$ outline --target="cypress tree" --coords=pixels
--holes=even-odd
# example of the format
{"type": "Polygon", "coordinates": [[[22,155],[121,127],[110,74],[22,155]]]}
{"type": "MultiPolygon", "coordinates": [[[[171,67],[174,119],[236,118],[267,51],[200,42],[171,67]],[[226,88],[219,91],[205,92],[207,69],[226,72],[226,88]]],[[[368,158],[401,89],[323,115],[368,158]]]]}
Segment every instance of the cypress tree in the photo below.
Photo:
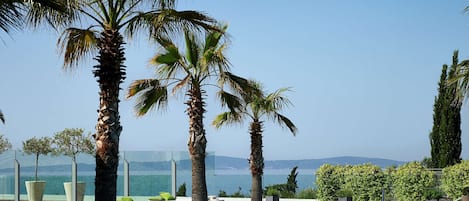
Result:
{"type": "Polygon", "coordinates": [[[441,110],[443,109],[444,101],[444,97],[446,93],[446,89],[445,85],[446,81],[447,69],[447,64],[443,65],[442,71],[438,85],[438,94],[435,98],[434,106],[433,111],[434,111],[433,118],[433,126],[432,130],[430,134],[431,154],[431,166],[434,167],[438,167],[440,159],[439,160],[440,154],[440,122],[442,114],[441,110]]]}
{"type": "Polygon", "coordinates": [[[448,65],[443,65],[439,83],[438,95],[435,99],[434,107],[433,122],[434,122],[432,130],[430,134],[431,154],[431,166],[437,168],[442,168],[453,165],[460,162],[461,160],[460,156],[462,147],[461,142],[461,128],[460,130],[461,119],[460,112],[461,108],[461,104],[455,100],[457,97],[456,85],[447,85],[448,80],[450,80],[454,78],[458,64],[458,51],[456,50],[453,55],[452,64],[448,73],[448,65]]]}

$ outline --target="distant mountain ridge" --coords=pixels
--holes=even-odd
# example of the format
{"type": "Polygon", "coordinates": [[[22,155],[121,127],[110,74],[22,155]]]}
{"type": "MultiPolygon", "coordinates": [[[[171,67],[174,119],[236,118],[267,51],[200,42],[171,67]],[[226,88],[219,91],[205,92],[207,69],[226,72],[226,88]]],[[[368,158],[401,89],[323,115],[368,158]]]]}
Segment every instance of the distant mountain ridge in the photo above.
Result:
{"type": "MultiPolygon", "coordinates": [[[[322,164],[347,165],[353,165],[369,163],[376,165],[382,168],[388,167],[393,165],[398,166],[407,162],[386,159],[346,156],[341,157],[337,157],[318,159],[288,160],[265,160],[265,171],[274,170],[289,170],[296,166],[300,169],[314,170],[319,168],[322,164]]],[[[225,171],[240,171],[244,172],[249,170],[249,165],[247,159],[233,157],[209,155],[206,160],[206,170],[225,171]]],[[[146,162],[129,161],[131,170],[134,171],[167,171],[171,169],[171,165],[170,161],[144,161],[146,162]]],[[[58,173],[59,172],[70,172],[70,164],[60,164],[48,163],[52,165],[41,165],[41,171],[58,173]]],[[[188,159],[176,161],[178,171],[182,171],[191,170],[191,161],[188,159]]],[[[78,171],[87,171],[92,172],[96,169],[93,163],[78,163],[78,171]]],[[[22,166],[22,171],[30,173],[34,171],[34,166],[29,165],[25,166],[22,166]]],[[[0,168],[0,173],[5,172],[11,172],[14,170],[10,167],[4,169],[0,168]]],[[[122,172],[123,166],[119,165],[119,172],[122,172]]]]}
{"type": "MultiPolygon", "coordinates": [[[[348,156],[344,156],[340,157],[336,157],[317,159],[288,160],[265,160],[265,169],[290,169],[297,165],[299,169],[318,169],[321,165],[325,164],[344,165],[354,165],[370,163],[378,166],[382,168],[385,168],[393,165],[397,166],[407,163],[404,161],[399,161],[387,159],[377,158],[360,157],[348,156]]],[[[215,156],[215,170],[240,170],[249,168],[248,161],[247,159],[223,156],[215,156]]]]}

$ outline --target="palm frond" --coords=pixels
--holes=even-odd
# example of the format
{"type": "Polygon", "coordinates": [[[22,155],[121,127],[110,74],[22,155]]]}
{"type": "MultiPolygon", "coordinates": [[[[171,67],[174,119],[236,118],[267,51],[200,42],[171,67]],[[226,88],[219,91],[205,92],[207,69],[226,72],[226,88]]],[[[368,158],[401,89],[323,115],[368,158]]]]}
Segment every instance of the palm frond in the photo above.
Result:
{"type": "Polygon", "coordinates": [[[240,113],[232,112],[225,112],[216,116],[214,120],[212,121],[212,125],[216,128],[220,128],[220,127],[225,125],[238,123],[242,123],[243,119],[240,113]]]}
{"type": "Polygon", "coordinates": [[[5,123],[5,119],[3,114],[0,110],[0,121],[3,123],[5,123]]]}
{"type": "Polygon", "coordinates": [[[291,103],[289,99],[284,96],[283,95],[284,92],[290,91],[290,88],[280,88],[274,92],[267,95],[268,96],[264,99],[267,101],[271,108],[269,108],[273,111],[280,111],[284,108],[283,107],[291,105],[291,103]]]}
{"type": "Polygon", "coordinates": [[[186,57],[187,61],[192,65],[190,66],[198,66],[199,58],[199,52],[200,48],[198,47],[197,42],[195,35],[191,32],[187,30],[186,30],[184,34],[186,46],[186,57]]]}
{"type": "Polygon", "coordinates": [[[78,19],[78,15],[77,11],[81,3],[79,1],[71,0],[35,0],[31,1],[27,1],[25,4],[27,11],[26,18],[26,22],[33,27],[37,27],[41,24],[45,23],[50,25],[54,29],[68,25],[74,20],[78,19]]]}
{"type": "Polygon", "coordinates": [[[185,86],[187,86],[188,82],[190,81],[191,77],[190,75],[186,75],[186,77],[177,83],[172,89],[172,93],[175,94],[177,91],[185,86]]]}
{"type": "Polygon", "coordinates": [[[275,113],[275,116],[278,123],[283,126],[286,126],[294,136],[295,136],[297,132],[297,128],[291,120],[284,116],[278,113],[275,113]]]}
{"type": "Polygon", "coordinates": [[[92,56],[96,54],[98,49],[97,48],[97,33],[89,28],[90,29],[67,28],[62,34],[57,43],[60,49],[61,54],[64,54],[64,68],[69,68],[78,66],[80,60],[87,59],[88,56],[92,56]]]}
{"type": "Polygon", "coordinates": [[[0,3],[0,29],[2,29],[5,33],[9,33],[12,29],[16,29],[20,28],[22,24],[21,21],[22,14],[20,13],[24,10],[21,6],[23,2],[22,1],[12,0],[5,0],[0,3]]]}
{"type": "Polygon", "coordinates": [[[131,36],[139,31],[143,31],[153,37],[163,35],[167,35],[181,33],[185,30],[193,30],[197,31],[208,30],[217,30],[219,29],[215,26],[216,20],[210,17],[203,13],[195,11],[177,11],[173,9],[158,9],[147,12],[142,12],[136,13],[134,17],[130,18],[127,22],[123,22],[122,25],[127,25],[125,33],[131,36]]]}
{"type": "Polygon", "coordinates": [[[150,110],[155,108],[161,109],[167,106],[168,96],[167,91],[167,87],[160,84],[159,80],[153,79],[145,79],[141,80],[137,80],[132,83],[129,87],[128,91],[127,98],[131,98],[132,97],[137,96],[135,107],[136,112],[138,116],[142,116],[146,114],[150,110]]]}
{"type": "Polygon", "coordinates": [[[231,112],[243,110],[242,106],[243,108],[242,100],[238,97],[223,90],[220,90],[217,94],[217,95],[219,98],[222,105],[222,107],[228,107],[228,108],[231,112]]]}

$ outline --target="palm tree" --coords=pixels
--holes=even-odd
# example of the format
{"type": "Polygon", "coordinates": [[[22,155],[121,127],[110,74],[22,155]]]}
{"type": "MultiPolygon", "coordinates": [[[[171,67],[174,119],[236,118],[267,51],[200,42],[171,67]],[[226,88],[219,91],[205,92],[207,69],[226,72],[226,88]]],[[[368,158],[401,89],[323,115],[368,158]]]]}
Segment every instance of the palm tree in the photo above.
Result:
{"type": "Polygon", "coordinates": [[[175,0],[75,0],[73,4],[76,8],[76,22],[91,22],[92,24],[85,29],[74,27],[67,28],[59,39],[58,43],[64,55],[64,68],[68,69],[78,66],[78,62],[88,56],[93,55],[98,62],[94,67],[93,73],[97,80],[100,89],[99,96],[98,120],[94,137],[96,142],[96,162],[95,197],[96,201],[116,201],[116,186],[119,145],[119,138],[122,130],[118,108],[120,85],[125,78],[124,36],[120,32],[125,31],[130,38],[139,31],[143,31],[151,36],[168,35],[180,31],[184,28],[189,29],[211,29],[215,20],[201,13],[194,11],[175,11],[175,0]]]}
{"type": "Polygon", "coordinates": [[[249,130],[251,141],[251,152],[249,160],[252,178],[251,201],[262,201],[262,179],[264,164],[262,139],[264,118],[268,120],[273,120],[279,124],[288,128],[294,136],[298,130],[291,120],[279,113],[284,108],[292,103],[282,94],[290,89],[288,88],[282,88],[272,93],[265,95],[260,84],[254,81],[250,81],[251,86],[255,89],[250,93],[244,93],[240,94],[241,104],[242,105],[241,109],[237,110],[230,109],[230,111],[219,114],[212,123],[217,129],[224,125],[238,123],[242,123],[243,120],[247,118],[251,120],[249,130]]]}
{"type": "MultiPolygon", "coordinates": [[[[129,88],[127,98],[137,96],[135,108],[138,116],[145,115],[150,109],[165,107],[168,102],[168,90],[171,86],[172,93],[183,92],[187,95],[188,99],[185,103],[187,106],[187,114],[189,118],[189,138],[188,147],[192,163],[192,201],[207,201],[207,191],[205,175],[206,139],[204,126],[203,122],[205,109],[205,103],[204,98],[206,94],[205,86],[218,86],[220,99],[234,96],[223,90],[223,85],[230,84],[232,90],[236,90],[245,79],[241,78],[229,73],[229,63],[223,52],[227,45],[222,41],[224,32],[211,32],[206,34],[205,41],[200,40],[191,32],[185,31],[185,55],[179,49],[169,38],[163,37],[155,38],[164,50],[158,53],[155,57],[151,59],[151,63],[157,67],[157,78],[137,80],[132,83],[129,88]],[[216,80],[218,85],[210,83],[216,80]]],[[[219,29],[225,31],[226,27],[219,29]]]]}

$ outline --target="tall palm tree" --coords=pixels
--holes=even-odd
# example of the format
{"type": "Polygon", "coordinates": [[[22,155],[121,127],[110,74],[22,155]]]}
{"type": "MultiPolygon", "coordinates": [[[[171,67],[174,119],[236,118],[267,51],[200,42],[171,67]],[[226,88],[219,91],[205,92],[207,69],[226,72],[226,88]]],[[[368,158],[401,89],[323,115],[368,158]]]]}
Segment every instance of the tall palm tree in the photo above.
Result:
{"type": "Polygon", "coordinates": [[[262,201],[262,179],[264,164],[262,139],[264,118],[268,120],[273,120],[282,126],[286,126],[294,136],[296,134],[297,128],[291,120],[279,113],[284,108],[292,103],[282,94],[290,89],[288,88],[282,88],[272,93],[265,95],[260,84],[253,81],[249,83],[255,90],[251,90],[251,93],[244,93],[240,94],[241,104],[242,105],[241,109],[230,109],[230,111],[219,114],[213,121],[212,124],[217,128],[229,124],[240,123],[247,118],[251,120],[249,130],[251,141],[251,150],[249,162],[252,178],[251,201],[262,201]]]}
{"type": "Polygon", "coordinates": [[[66,29],[58,41],[64,56],[64,68],[68,69],[78,66],[78,62],[91,54],[99,62],[94,67],[93,73],[97,80],[100,89],[99,98],[98,120],[94,137],[96,142],[96,162],[95,197],[96,201],[116,201],[116,186],[119,145],[119,138],[122,130],[119,113],[119,97],[120,85],[125,78],[124,38],[121,32],[125,31],[130,38],[141,30],[150,36],[167,35],[186,29],[211,29],[215,20],[199,12],[193,11],[175,11],[175,0],[73,0],[73,4],[76,8],[76,22],[91,22],[92,24],[86,28],[71,27],[66,29]]]}
{"type": "MultiPolygon", "coordinates": [[[[163,37],[155,38],[164,49],[151,59],[151,63],[156,66],[157,72],[157,78],[137,80],[132,83],[129,88],[127,98],[137,96],[135,108],[138,116],[145,115],[150,109],[165,107],[168,102],[168,90],[171,89],[172,93],[183,92],[187,95],[188,100],[184,103],[187,105],[187,114],[189,118],[189,136],[188,147],[192,163],[192,201],[207,201],[207,191],[205,173],[206,141],[204,125],[203,123],[205,108],[205,103],[204,98],[206,94],[205,87],[210,86],[217,86],[219,90],[219,94],[222,99],[234,96],[222,89],[225,84],[230,84],[232,90],[236,90],[242,83],[248,81],[244,79],[229,73],[229,63],[227,59],[224,55],[224,51],[227,46],[223,39],[223,33],[219,32],[211,32],[207,34],[204,41],[197,38],[192,32],[185,31],[185,55],[169,38],[163,37]],[[217,80],[217,85],[212,83],[217,80]]],[[[226,27],[219,29],[225,31],[226,27]]]]}

